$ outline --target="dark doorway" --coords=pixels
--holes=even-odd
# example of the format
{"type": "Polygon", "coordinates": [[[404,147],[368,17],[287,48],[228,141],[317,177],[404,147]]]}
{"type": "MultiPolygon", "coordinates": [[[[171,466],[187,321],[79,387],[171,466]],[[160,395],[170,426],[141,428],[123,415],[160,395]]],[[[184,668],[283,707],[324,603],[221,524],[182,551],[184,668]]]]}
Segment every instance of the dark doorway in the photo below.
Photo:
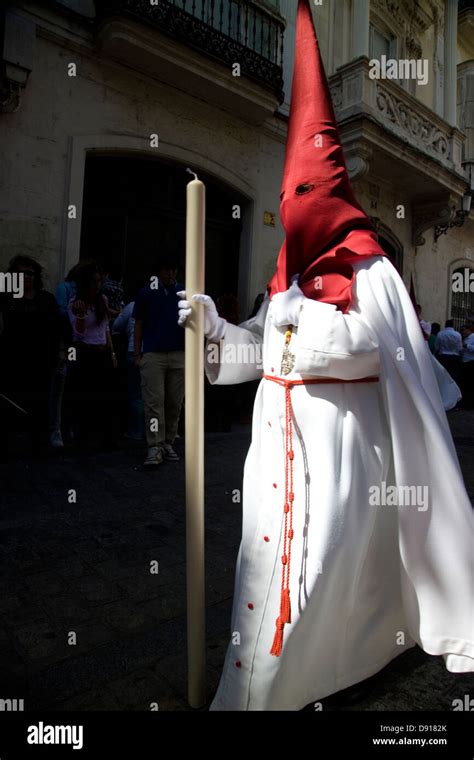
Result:
{"type": "MultiPolygon", "coordinates": [[[[186,185],[192,177],[186,170],[186,166],[173,162],[134,156],[90,156],[86,159],[80,258],[95,258],[107,269],[119,267],[123,273],[127,298],[133,298],[137,283],[157,274],[157,265],[160,254],[173,254],[179,262],[179,279],[184,279],[185,246],[186,185]]],[[[248,201],[241,194],[199,170],[199,177],[206,185],[207,220],[206,225],[206,292],[215,299],[224,294],[238,295],[239,252],[242,220],[233,218],[233,207],[238,204],[242,210],[248,201]]]]}

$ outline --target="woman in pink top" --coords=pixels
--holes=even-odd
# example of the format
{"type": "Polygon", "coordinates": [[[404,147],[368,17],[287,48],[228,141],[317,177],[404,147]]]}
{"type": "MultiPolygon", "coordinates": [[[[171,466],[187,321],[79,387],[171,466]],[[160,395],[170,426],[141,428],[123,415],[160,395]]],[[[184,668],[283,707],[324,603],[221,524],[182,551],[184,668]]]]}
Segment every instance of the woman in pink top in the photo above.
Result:
{"type": "Polygon", "coordinates": [[[107,300],[100,292],[102,277],[96,264],[91,263],[82,268],[78,274],[76,296],[69,302],[68,312],[72,333],[72,347],[74,351],[70,357],[68,376],[68,395],[73,423],[74,436],[77,443],[82,445],[100,437],[105,441],[109,440],[112,432],[112,410],[110,406],[110,388],[112,381],[111,372],[118,367],[109,330],[109,318],[107,300]]]}

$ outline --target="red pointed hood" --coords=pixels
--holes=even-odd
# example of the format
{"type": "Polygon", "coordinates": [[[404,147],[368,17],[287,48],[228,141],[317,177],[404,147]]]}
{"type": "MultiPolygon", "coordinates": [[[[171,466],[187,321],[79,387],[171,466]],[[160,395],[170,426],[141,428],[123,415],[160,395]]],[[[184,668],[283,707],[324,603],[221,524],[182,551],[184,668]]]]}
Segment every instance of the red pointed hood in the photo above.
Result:
{"type": "Polygon", "coordinates": [[[295,59],[288,133],[280,209],[280,214],[286,237],[278,258],[276,273],[267,287],[271,296],[287,289],[294,274],[300,274],[299,284],[306,296],[336,305],[346,312],[350,305],[354,274],[350,261],[359,256],[384,255],[368,217],[355,198],[346,168],[331,98],[312,19],[308,0],[299,0],[297,15],[295,59]]]}

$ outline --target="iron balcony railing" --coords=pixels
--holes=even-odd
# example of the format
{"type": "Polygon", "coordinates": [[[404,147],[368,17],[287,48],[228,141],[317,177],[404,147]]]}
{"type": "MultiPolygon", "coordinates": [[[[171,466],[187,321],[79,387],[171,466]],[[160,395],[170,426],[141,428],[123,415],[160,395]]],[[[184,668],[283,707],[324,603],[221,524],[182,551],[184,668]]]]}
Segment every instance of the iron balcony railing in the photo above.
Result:
{"type": "Polygon", "coordinates": [[[231,67],[235,63],[240,63],[241,74],[273,90],[282,102],[283,98],[283,47],[285,23],[282,18],[254,0],[160,0],[156,5],[147,0],[107,0],[97,4],[99,22],[114,16],[126,16],[154,26],[167,35],[231,67]]]}

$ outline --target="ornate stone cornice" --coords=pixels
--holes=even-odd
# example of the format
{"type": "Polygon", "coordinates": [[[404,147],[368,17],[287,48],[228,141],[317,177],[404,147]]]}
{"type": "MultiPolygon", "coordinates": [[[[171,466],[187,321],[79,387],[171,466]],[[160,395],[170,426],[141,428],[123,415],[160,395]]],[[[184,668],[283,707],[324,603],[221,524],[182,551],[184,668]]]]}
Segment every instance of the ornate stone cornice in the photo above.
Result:
{"type": "Polygon", "coordinates": [[[423,233],[429,229],[434,228],[440,225],[448,225],[454,219],[456,207],[456,198],[449,196],[442,200],[434,202],[418,205],[413,208],[412,227],[413,234],[412,241],[413,245],[417,246],[421,246],[425,244],[426,240],[423,233]]]}
{"type": "Polygon", "coordinates": [[[377,15],[381,19],[385,21],[391,27],[395,29],[401,34],[406,24],[406,20],[400,9],[400,0],[371,0],[371,12],[377,15]]]}
{"type": "Polygon", "coordinates": [[[422,34],[434,23],[434,15],[432,5],[418,0],[372,0],[372,5],[374,9],[382,18],[389,19],[401,29],[410,28],[415,34],[422,34]]]}
{"type": "Polygon", "coordinates": [[[373,152],[368,146],[359,143],[359,144],[344,150],[346,165],[351,181],[356,181],[361,179],[369,173],[370,167],[370,162],[373,152]]]}
{"type": "Polygon", "coordinates": [[[431,8],[428,2],[423,2],[419,0],[402,0],[402,5],[410,25],[419,35],[423,33],[434,23],[434,16],[431,8]]]}
{"type": "Polygon", "coordinates": [[[413,36],[407,35],[405,39],[407,57],[411,58],[420,59],[423,57],[423,52],[422,47],[420,42],[417,38],[413,36]]]}
{"type": "Polygon", "coordinates": [[[377,83],[376,94],[376,108],[383,119],[389,121],[410,138],[420,142],[420,147],[428,148],[441,159],[450,160],[450,144],[446,135],[437,128],[434,124],[410,107],[406,100],[397,97],[393,92],[389,92],[382,84],[377,83]]]}

